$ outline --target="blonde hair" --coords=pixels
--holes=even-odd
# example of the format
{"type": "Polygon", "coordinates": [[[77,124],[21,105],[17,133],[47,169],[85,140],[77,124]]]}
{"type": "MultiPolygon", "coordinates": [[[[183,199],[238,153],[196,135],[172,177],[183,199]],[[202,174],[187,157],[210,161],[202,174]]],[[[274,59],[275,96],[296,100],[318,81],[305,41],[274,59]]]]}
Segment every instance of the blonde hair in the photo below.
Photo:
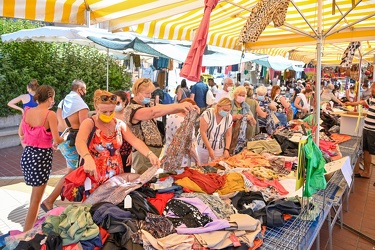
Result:
{"type": "Polygon", "coordinates": [[[233,97],[237,97],[240,93],[245,93],[245,96],[247,92],[245,87],[243,86],[238,86],[240,87],[236,87],[233,92],[233,97]]]}
{"type": "Polygon", "coordinates": [[[215,106],[214,109],[216,113],[217,111],[217,107],[227,106],[228,105],[232,106],[232,103],[230,99],[226,97],[222,98],[221,98],[215,106]]]}
{"type": "Polygon", "coordinates": [[[262,96],[264,96],[267,92],[267,88],[264,86],[259,86],[256,90],[256,94],[262,96]]]}
{"type": "Polygon", "coordinates": [[[247,92],[247,97],[252,98],[253,97],[253,93],[254,93],[252,88],[251,88],[248,86],[246,86],[247,92]]]}
{"type": "Polygon", "coordinates": [[[154,84],[152,83],[151,79],[145,78],[138,78],[133,84],[132,88],[132,92],[135,96],[136,95],[143,90],[149,89],[152,92],[155,88],[154,84]]]}

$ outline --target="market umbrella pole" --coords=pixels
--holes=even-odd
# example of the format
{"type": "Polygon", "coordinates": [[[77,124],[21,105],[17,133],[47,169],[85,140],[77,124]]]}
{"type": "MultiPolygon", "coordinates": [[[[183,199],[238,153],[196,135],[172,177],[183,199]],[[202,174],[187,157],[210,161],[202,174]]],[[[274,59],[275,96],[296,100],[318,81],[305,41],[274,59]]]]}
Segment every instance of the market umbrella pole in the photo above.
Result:
{"type": "Polygon", "coordinates": [[[203,17],[193,41],[186,59],[180,72],[180,76],[192,81],[199,82],[200,78],[202,63],[203,56],[207,41],[208,32],[211,12],[217,4],[219,0],[205,0],[205,8],[203,17]]]}
{"type": "Polygon", "coordinates": [[[316,119],[315,141],[315,142],[318,147],[319,147],[320,124],[320,104],[321,82],[321,75],[322,43],[322,9],[323,5],[322,4],[322,0],[318,0],[318,25],[317,50],[317,55],[316,76],[316,89],[315,87],[316,103],[315,111],[316,119]]]}
{"type": "Polygon", "coordinates": [[[107,63],[106,67],[107,65],[106,69],[107,67],[106,82],[106,91],[108,91],[109,85],[109,48],[107,48],[107,63]]]}

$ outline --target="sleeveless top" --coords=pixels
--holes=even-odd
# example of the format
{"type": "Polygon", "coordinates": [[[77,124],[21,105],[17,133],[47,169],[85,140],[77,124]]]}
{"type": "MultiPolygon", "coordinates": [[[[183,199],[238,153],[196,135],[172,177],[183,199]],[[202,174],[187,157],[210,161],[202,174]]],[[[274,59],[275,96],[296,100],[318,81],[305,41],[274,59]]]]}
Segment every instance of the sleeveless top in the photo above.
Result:
{"type": "Polygon", "coordinates": [[[276,112],[281,113],[285,113],[285,109],[281,102],[280,98],[283,96],[280,95],[276,95],[274,100],[276,103],[276,108],[277,108],[276,112]]]}
{"type": "Polygon", "coordinates": [[[30,101],[24,104],[23,105],[23,109],[25,109],[27,107],[32,108],[38,106],[38,103],[34,101],[33,97],[34,96],[29,93],[30,99],[30,101]]]}
{"type": "Polygon", "coordinates": [[[50,111],[48,109],[48,111],[42,125],[38,126],[32,127],[27,123],[26,124],[25,118],[26,114],[29,109],[30,108],[26,108],[25,112],[22,119],[23,120],[22,125],[22,130],[24,134],[24,143],[29,146],[41,148],[51,148],[52,146],[52,133],[44,127],[47,117],[50,111]]]}
{"type": "Polygon", "coordinates": [[[120,149],[122,145],[123,141],[121,130],[120,128],[123,121],[114,118],[116,122],[115,130],[112,135],[106,135],[97,127],[88,147],[90,154],[93,158],[95,162],[96,168],[98,174],[98,178],[97,183],[92,183],[92,187],[91,192],[95,189],[100,185],[110,178],[116,175],[123,173],[123,169],[122,158],[120,153],[120,149]]]}

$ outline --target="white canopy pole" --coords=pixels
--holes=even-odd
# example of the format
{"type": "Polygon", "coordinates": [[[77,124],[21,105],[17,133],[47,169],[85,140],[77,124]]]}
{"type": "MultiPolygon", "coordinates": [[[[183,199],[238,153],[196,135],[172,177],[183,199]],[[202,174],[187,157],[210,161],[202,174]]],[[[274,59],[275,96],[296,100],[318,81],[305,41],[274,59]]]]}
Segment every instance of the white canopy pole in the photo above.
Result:
{"type": "Polygon", "coordinates": [[[373,66],[373,74],[372,72],[373,76],[372,83],[374,83],[375,81],[375,55],[374,53],[373,66]]]}
{"type": "Polygon", "coordinates": [[[108,92],[109,86],[109,48],[107,48],[107,67],[106,82],[106,89],[108,92]]]}
{"type": "Polygon", "coordinates": [[[316,86],[315,90],[316,102],[315,112],[316,112],[316,121],[315,142],[318,147],[319,147],[320,122],[320,104],[321,82],[321,73],[322,41],[322,11],[323,7],[322,0],[318,0],[318,21],[317,25],[318,29],[317,46],[317,55],[316,76],[316,86]]]}

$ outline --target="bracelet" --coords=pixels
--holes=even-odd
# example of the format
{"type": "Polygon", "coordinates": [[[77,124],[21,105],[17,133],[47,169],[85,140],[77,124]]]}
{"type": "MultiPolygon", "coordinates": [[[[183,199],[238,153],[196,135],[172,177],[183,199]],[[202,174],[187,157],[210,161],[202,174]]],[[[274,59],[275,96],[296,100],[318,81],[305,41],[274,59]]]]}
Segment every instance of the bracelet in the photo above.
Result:
{"type": "Polygon", "coordinates": [[[86,158],[84,157],[91,154],[90,153],[87,153],[83,155],[82,158],[86,158]]]}
{"type": "Polygon", "coordinates": [[[224,152],[226,149],[229,153],[229,149],[228,148],[224,148],[224,152]]]}
{"type": "Polygon", "coordinates": [[[146,157],[149,158],[149,157],[153,152],[151,150],[147,153],[146,157]]]}

